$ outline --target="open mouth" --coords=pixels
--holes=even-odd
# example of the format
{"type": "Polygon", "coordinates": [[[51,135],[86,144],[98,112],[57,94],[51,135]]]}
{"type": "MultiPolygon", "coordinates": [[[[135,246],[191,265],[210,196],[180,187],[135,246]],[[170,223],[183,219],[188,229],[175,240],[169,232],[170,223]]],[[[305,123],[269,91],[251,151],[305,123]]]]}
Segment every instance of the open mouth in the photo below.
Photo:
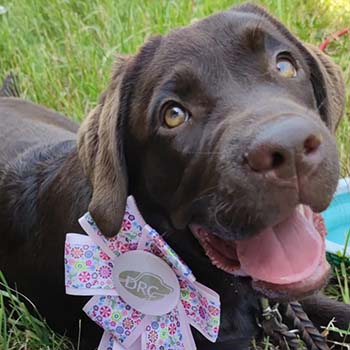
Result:
{"type": "Polygon", "coordinates": [[[326,230],[321,215],[313,212],[309,207],[300,205],[289,217],[279,224],[266,228],[252,238],[245,240],[230,241],[222,239],[215,234],[198,225],[191,225],[191,230],[202,246],[206,254],[214,265],[228,273],[240,276],[247,276],[251,278],[254,288],[270,298],[287,299],[305,296],[321,288],[328,280],[330,269],[325,257],[325,240],[326,230]]]}

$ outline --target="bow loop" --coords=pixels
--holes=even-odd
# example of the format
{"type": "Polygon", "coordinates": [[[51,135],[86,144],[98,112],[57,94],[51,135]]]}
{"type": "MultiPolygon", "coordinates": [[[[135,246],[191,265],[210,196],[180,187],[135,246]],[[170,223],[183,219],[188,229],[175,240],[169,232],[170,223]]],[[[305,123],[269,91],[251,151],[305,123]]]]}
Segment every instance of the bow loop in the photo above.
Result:
{"type": "Polygon", "coordinates": [[[187,322],[185,320],[182,309],[183,308],[179,307],[166,314],[155,318],[147,327],[142,339],[143,349],[152,350],[156,350],[160,349],[165,350],[171,350],[175,349],[180,350],[195,350],[196,347],[187,322]]]}
{"type": "Polygon", "coordinates": [[[186,280],[180,280],[181,294],[181,301],[185,311],[191,325],[197,329],[204,336],[210,341],[215,342],[217,338],[220,324],[220,303],[218,294],[198,282],[191,283],[186,280]]]}
{"type": "Polygon", "coordinates": [[[87,236],[75,234],[67,234],[65,245],[65,277],[66,293],[73,295],[117,295],[112,279],[113,263],[111,258],[87,236]]]}
{"type": "Polygon", "coordinates": [[[128,251],[137,249],[137,246],[142,234],[142,229],[146,224],[137,207],[134,199],[131,195],[127,200],[127,205],[123,220],[121,229],[115,236],[108,238],[103,235],[97,226],[90,214],[91,213],[86,213],[79,221],[80,224],[85,231],[92,239],[96,245],[100,246],[111,259],[128,251]]]}

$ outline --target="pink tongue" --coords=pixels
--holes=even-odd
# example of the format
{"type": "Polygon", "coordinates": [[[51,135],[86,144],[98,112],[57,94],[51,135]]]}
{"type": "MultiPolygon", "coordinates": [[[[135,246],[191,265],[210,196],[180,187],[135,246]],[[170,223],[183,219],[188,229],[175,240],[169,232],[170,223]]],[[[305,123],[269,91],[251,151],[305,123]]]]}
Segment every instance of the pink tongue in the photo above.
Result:
{"type": "Polygon", "coordinates": [[[324,248],[323,240],[320,235],[309,220],[305,219],[296,209],[291,216],[283,222],[275,226],[266,229],[250,240],[236,241],[238,257],[241,265],[242,270],[256,280],[264,281],[276,284],[287,284],[299,281],[307,278],[314,272],[320,261],[324,248]]]}

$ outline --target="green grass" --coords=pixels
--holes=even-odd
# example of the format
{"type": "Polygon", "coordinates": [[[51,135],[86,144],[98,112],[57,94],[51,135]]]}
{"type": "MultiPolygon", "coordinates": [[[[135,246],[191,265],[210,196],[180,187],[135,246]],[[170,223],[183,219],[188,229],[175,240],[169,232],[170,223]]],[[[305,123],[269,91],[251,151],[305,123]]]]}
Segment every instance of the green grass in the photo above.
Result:
{"type": "Polygon", "coordinates": [[[338,252],[338,255],[332,254],[327,255],[328,259],[332,265],[333,269],[333,281],[329,285],[326,290],[327,294],[331,297],[337,300],[340,300],[347,304],[350,304],[350,262],[349,258],[346,254],[350,243],[350,228],[346,236],[344,248],[342,252],[338,252]]]}
{"type": "Polygon", "coordinates": [[[27,298],[16,291],[9,288],[2,273],[0,271],[0,350],[71,350],[73,347],[69,340],[61,336],[54,333],[45,322],[39,314],[35,307],[27,298]],[[32,306],[30,311],[24,302],[32,306]]]}
{"type": "MultiPolygon", "coordinates": [[[[0,77],[11,71],[17,72],[23,97],[57,110],[76,120],[81,120],[96,102],[99,95],[108,82],[112,63],[116,53],[135,53],[140,45],[152,35],[165,33],[177,26],[181,26],[220,10],[225,9],[241,1],[223,0],[94,0],[0,0],[0,5],[8,7],[8,12],[0,15],[0,77]]],[[[306,41],[318,44],[328,35],[346,26],[350,26],[350,4],[348,0],[262,0],[256,2],[265,6],[299,37],[306,41]]],[[[70,345],[62,345],[62,339],[54,335],[41,320],[39,316],[31,316],[21,297],[5,288],[0,294],[0,350],[19,349],[68,349],[70,345]],[[11,314],[3,312],[5,300],[12,305],[11,314]]],[[[337,134],[338,145],[341,153],[342,176],[350,174],[350,113],[348,107],[337,134]]],[[[342,263],[338,267],[335,277],[327,291],[332,297],[349,302],[349,267],[342,258],[342,263]]],[[[348,84],[350,79],[350,37],[345,37],[339,41],[332,43],[327,51],[342,67],[348,84]]],[[[330,325],[329,329],[334,329],[334,325],[330,325]]],[[[347,97],[349,103],[349,91],[347,97]]]]}

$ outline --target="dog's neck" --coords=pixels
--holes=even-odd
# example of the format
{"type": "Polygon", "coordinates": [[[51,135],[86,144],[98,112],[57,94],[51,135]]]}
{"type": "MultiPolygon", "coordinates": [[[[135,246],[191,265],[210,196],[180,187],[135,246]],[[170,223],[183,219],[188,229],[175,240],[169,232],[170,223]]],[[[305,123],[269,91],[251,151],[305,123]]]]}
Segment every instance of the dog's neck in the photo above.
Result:
{"type": "MultiPolygon", "coordinates": [[[[4,222],[0,222],[0,226],[6,233],[2,238],[1,250],[25,245],[34,256],[43,246],[55,256],[59,256],[56,250],[63,250],[64,237],[67,232],[83,233],[77,219],[87,211],[92,194],[91,184],[85,175],[78,156],[76,145],[74,141],[67,141],[49,147],[45,146],[30,150],[10,163],[0,176],[1,191],[0,196],[0,209],[5,215],[0,216],[4,222]],[[43,235],[47,230],[51,230],[50,235],[43,235]],[[53,202],[55,210],[51,209],[53,202]]],[[[172,229],[162,212],[153,202],[131,187],[130,192],[135,196],[142,214],[146,221],[161,233],[164,233],[164,238],[192,269],[198,280],[219,292],[221,297],[223,315],[221,325],[220,343],[233,345],[236,340],[241,344],[245,338],[247,345],[252,336],[256,335],[255,314],[258,309],[256,297],[247,281],[229,275],[213,266],[205,256],[192,234],[186,229],[179,231],[172,229]],[[250,318],[245,315],[250,312],[250,318]]],[[[200,345],[203,340],[198,334],[196,340],[200,345]]]]}

